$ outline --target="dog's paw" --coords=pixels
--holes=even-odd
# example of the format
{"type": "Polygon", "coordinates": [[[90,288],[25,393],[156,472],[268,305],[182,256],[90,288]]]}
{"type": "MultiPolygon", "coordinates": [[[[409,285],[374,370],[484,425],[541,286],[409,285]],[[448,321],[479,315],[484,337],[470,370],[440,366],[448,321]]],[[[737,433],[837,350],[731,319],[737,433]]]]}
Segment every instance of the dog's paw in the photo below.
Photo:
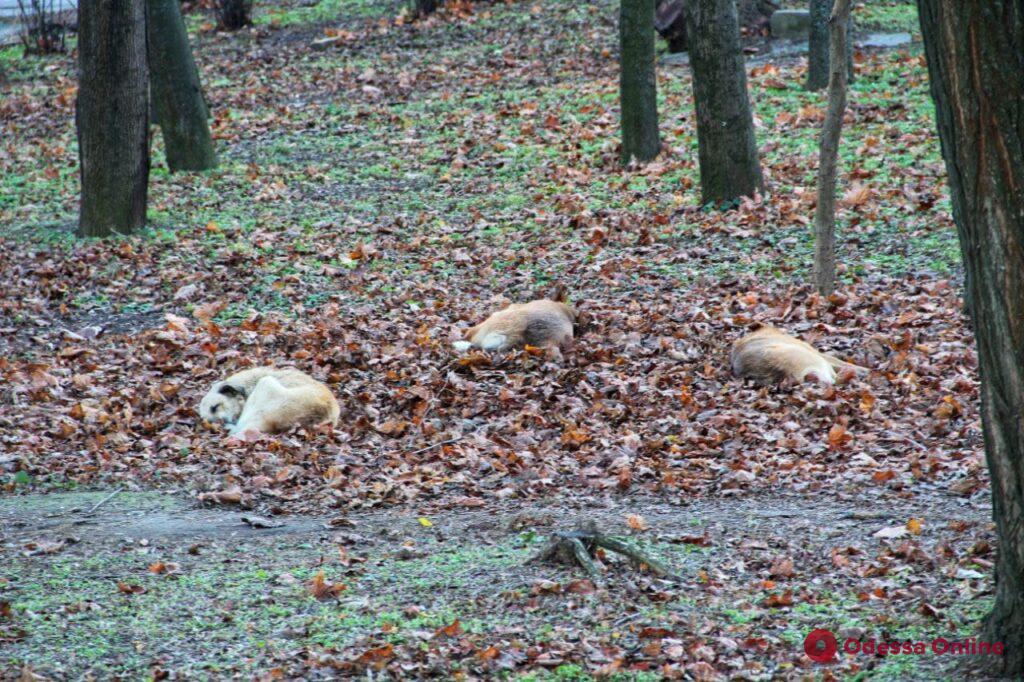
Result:
{"type": "Polygon", "coordinates": [[[452,345],[455,350],[459,352],[466,352],[472,347],[472,343],[463,340],[461,341],[455,341],[452,345]]]}
{"type": "Polygon", "coordinates": [[[252,443],[263,439],[266,435],[255,428],[249,428],[242,430],[232,430],[223,441],[225,445],[236,445],[244,443],[252,443]]]}

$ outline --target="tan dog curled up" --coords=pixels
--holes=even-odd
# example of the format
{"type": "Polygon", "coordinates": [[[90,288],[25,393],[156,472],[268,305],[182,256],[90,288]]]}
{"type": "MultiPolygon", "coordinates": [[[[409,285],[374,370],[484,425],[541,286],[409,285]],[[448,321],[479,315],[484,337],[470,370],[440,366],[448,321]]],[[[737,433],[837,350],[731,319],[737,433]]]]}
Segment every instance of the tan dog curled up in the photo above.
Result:
{"type": "Polygon", "coordinates": [[[214,384],[200,403],[200,416],[208,422],[220,422],[230,425],[231,436],[250,430],[271,433],[284,432],[297,425],[312,426],[322,423],[336,424],[340,414],[339,404],[327,386],[304,373],[293,369],[278,369],[269,366],[247,369],[214,384]]]}
{"type": "Polygon", "coordinates": [[[836,370],[848,368],[861,373],[868,372],[866,368],[848,363],[818,351],[809,344],[769,325],[765,325],[755,331],[740,338],[733,345],[731,355],[732,370],[736,376],[765,382],[778,381],[786,377],[800,383],[810,376],[826,384],[835,384],[836,370]]]}
{"type": "Polygon", "coordinates": [[[565,303],[547,299],[539,299],[521,304],[511,304],[505,308],[492,314],[483,322],[467,330],[463,341],[454,342],[455,349],[463,351],[475,346],[488,351],[502,351],[527,345],[545,349],[554,357],[561,357],[561,351],[571,348],[573,340],[573,327],[577,317],[575,310],[565,303]]]}

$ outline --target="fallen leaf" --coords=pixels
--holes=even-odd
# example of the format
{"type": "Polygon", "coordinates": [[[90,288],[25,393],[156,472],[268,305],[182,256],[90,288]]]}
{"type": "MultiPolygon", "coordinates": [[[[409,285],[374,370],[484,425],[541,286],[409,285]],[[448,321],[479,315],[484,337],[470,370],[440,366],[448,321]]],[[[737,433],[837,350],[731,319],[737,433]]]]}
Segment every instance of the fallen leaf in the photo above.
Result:
{"type": "Polygon", "coordinates": [[[145,588],[139,585],[126,583],[126,582],[119,581],[117,584],[118,590],[122,593],[128,595],[142,594],[146,592],[145,588]]]}
{"type": "Polygon", "coordinates": [[[460,621],[457,617],[451,624],[442,627],[437,630],[434,637],[454,637],[462,634],[462,630],[460,621]]]}
{"type": "Polygon", "coordinates": [[[199,502],[212,502],[220,504],[237,504],[242,502],[243,496],[242,489],[238,486],[233,486],[225,490],[202,493],[198,496],[199,502]]]}
{"type": "Polygon", "coordinates": [[[323,570],[319,570],[307,584],[307,588],[310,594],[318,600],[323,600],[335,598],[347,589],[345,585],[340,583],[331,583],[327,581],[323,570]]]}
{"type": "Polygon", "coordinates": [[[631,514],[626,517],[629,528],[635,531],[643,531],[648,530],[649,527],[646,521],[641,515],[631,514]]]}
{"type": "Polygon", "coordinates": [[[774,561],[769,570],[769,575],[778,578],[790,578],[795,575],[794,564],[793,560],[788,557],[782,557],[774,561]]]}
{"type": "Polygon", "coordinates": [[[775,608],[793,606],[793,596],[792,591],[787,591],[779,595],[775,593],[769,595],[763,602],[764,606],[775,608]]]}

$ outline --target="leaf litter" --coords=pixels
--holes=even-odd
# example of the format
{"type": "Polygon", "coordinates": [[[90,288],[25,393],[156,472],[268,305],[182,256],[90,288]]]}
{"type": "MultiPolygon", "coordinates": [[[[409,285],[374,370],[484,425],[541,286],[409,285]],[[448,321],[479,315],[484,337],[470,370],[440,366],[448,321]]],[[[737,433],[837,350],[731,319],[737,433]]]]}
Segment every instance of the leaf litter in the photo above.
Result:
{"type": "MultiPolygon", "coordinates": [[[[263,515],[331,515],[414,508],[422,533],[434,533],[440,511],[625,500],[622,533],[659,534],[658,505],[753,498],[783,490],[826,504],[838,494],[901,508],[909,502],[976,504],[987,492],[978,410],[977,362],[961,299],[959,267],[931,267],[911,246],[954,238],[919,53],[897,52],[858,54],[860,92],[852,94],[841,215],[845,270],[841,292],[825,300],[797,282],[806,276],[814,155],[788,139],[815,140],[821,103],[799,92],[800,62],[754,66],[749,73],[771,193],[717,213],[696,207],[694,136],[686,74],[662,69],[664,155],[647,167],[622,171],[617,164],[616,68],[610,4],[457,4],[426,22],[349,19],[345,26],[259,27],[246,39],[202,31],[197,45],[224,164],[207,176],[154,174],[151,198],[157,234],[103,243],[25,237],[47,220],[73,222],[76,193],[71,63],[5,87],[0,172],[40,187],[42,200],[0,203],[0,268],[8,290],[0,307],[0,479],[11,492],[29,485],[125,486],[181,491],[205,505],[253,509],[263,515]],[[236,439],[201,423],[195,408],[208,386],[231,371],[262,363],[296,366],[329,383],[344,409],[339,426],[236,439]],[[558,281],[589,320],[562,363],[528,352],[456,354],[450,342],[504,301],[528,298],[558,281]],[[867,377],[843,376],[837,386],[754,386],[730,376],[728,345],[756,321],[770,322],[871,371],[867,377]],[[335,39],[326,50],[308,48],[310,33],[335,39]],[[435,48],[436,61],[408,58],[435,48]]],[[[644,646],[625,652],[610,635],[560,629],[541,645],[467,628],[458,618],[437,626],[424,650],[370,636],[339,651],[310,647],[309,668],[437,672],[452,656],[483,672],[581,663],[595,674],[649,670],[708,679],[746,669],[764,653],[803,666],[798,649],[757,635],[823,596],[803,580],[819,569],[863,603],[880,603],[882,617],[918,602],[922,619],[941,620],[951,598],[921,597],[949,575],[971,599],[987,591],[977,567],[992,561],[991,533],[985,526],[932,527],[909,515],[868,524],[871,546],[835,545],[822,555],[786,542],[772,548],[748,538],[681,532],[674,544],[735,553],[733,568],[707,566],[682,590],[647,574],[626,579],[628,603],[662,604],[696,591],[723,605],[739,576],[754,571],[740,601],[760,611],[754,628],[667,613],[668,623],[628,623],[644,646]],[[916,589],[886,578],[893,574],[918,576],[916,589]]],[[[596,585],[576,578],[535,584],[522,608],[556,598],[582,609],[596,585]]],[[[343,599],[357,588],[317,573],[305,586],[316,599],[343,599]]],[[[148,588],[121,579],[118,591],[141,598],[148,588]]]]}

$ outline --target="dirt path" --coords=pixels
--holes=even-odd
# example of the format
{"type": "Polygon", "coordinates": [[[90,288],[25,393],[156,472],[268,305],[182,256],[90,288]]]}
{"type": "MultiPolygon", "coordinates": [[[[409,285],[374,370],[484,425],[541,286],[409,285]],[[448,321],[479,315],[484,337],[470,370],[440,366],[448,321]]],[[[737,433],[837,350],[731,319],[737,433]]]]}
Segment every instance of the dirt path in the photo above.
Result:
{"type": "MultiPolygon", "coordinates": [[[[268,519],[276,528],[252,527],[243,511],[201,508],[182,498],[154,493],[98,492],[22,496],[0,499],[0,603],[10,604],[12,616],[0,624],[3,665],[19,671],[23,665],[58,678],[173,671],[201,679],[273,672],[320,675],[401,664],[423,674],[453,671],[437,656],[496,649],[502,652],[484,660],[471,656],[464,664],[480,673],[516,668],[527,657],[540,658],[542,669],[605,663],[636,671],[680,645],[680,666],[699,672],[701,660],[729,658],[738,670],[767,659],[801,665],[802,637],[813,627],[844,628],[859,635],[950,633],[970,595],[988,589],[955,559],[971,557],[969,548],[990,541],[985,505],[960,498],[826,499],[785,495],[697,501],[683,507],[635,495],[592,502],[451,512],[422,516],[411,510],[367,512],[334,519],[295,517],[268,519]],[[677,586],[607,557],[606,586],[598,590],[572,568],[525,563],[551,532],[590,519],[664,559],[685,579],[677,586]],[[555,644],[576,637],[595,641],[594,658],[581,661],[555,644]],[[323,569],[327,586],[340,585],[337,596],[318,602],[306,583],[323,569]],[[911,517],[921,521],[921,535],[887,539],[873,536],[882,529],[901,529],[911,517]],[[925,602],[943,613],[939,622],[914,612],[925,602]],[[658,657],[650,648],[650,628],[664,630],[658,657]],[[709,649],[696,659],[687,650],[699,643],[709,649]],[[745,638],[759,641],[752,650],[738,645],[745,638]],[[856,596],[886,591],[884,600],[856,596]],[[370,652],[391,646],[378,662],[370,652]],[[944,567],[937,547],[949,547],[944,567]]],[[[892,678],[944,662],[868,659],[849,662],[892,678]]]]}
{"type": "MultiPolygon", "coordinates": [[[[696,527],[720,541],[737,537],[787,537],[819,542],[850,543],[869,541],[873,531],[914,518],[921,519],[923,527],[938,528],[953,520],[987,524],[991,513],[986,501],[948,496],[911,499],[888,498],[877,502],[861,496],[839,497],[824,506],[820,498],[783,494],[743,498],[701,499],[689,504],[671,504],[660,498],[633,495],[569,504],[556,499],[549,504],[491,506],[487,509],[430,515],[432,526],[457,535],[456,542],[497,541],[517,527],[564,528],[582,520],[593,520],[615,532],[624,531],[623,521],[634,513],[643,517],[656,535],[692,534],[696,527]]],[[[199,506],[192,501],[171,494],[110,492],[27,495],[0,499],[0,536],[5,550],[16,552],[20,545],[42,539],[50,543],[74,537],[73,545],[89,551],[133,538],[167,546],[205,540],[244,543],[274,537],[323,537],[336,527],[359,527],[364,534],[389,536],[412,533],[422,526],[415,511],[374,511],[319,518],[295,516],[265,517],[243,511],[199,506]]]]}

